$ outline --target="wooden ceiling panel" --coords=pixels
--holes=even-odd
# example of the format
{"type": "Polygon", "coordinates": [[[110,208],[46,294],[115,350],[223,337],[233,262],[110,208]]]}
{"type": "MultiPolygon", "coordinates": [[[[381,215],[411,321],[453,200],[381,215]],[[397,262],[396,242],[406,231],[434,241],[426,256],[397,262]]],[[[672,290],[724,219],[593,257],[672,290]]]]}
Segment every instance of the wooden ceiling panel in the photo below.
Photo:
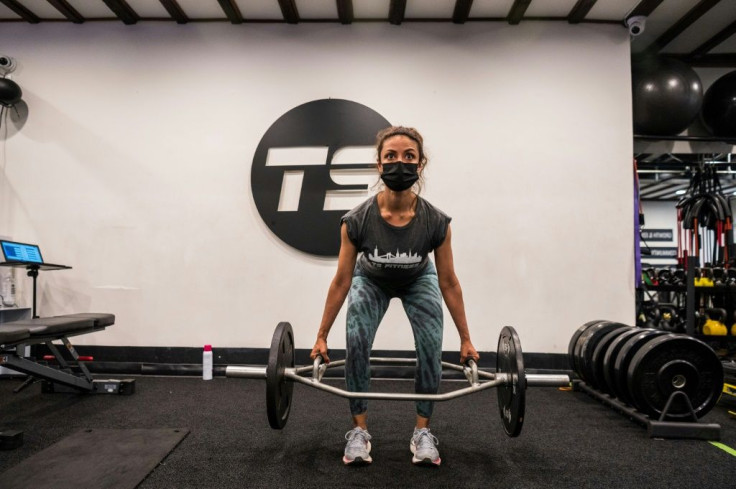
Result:
{"type": "Polygon", "coordinates": [[[640,53],[646,49],[670,28],[681,18],[684,17],[697,1],[695,0],[664,0],[648,17],[646,23],[646,28],[642,34],[634,38],[632,45],[632,53],[640,53]]]}
{"type": "Polygon", "coordinates": [[[532,1],[525,13],[525,17],[566,17],[575,6],[578,0],[547,0],[542,2],[538,1],[532,1]]]}
{"type": "Polygon", "coordinates": [[[20,16],[4,5],[0,3],[0,19],[16,20],[20,20],[21,18],[20,16]]]}
{"type": "Polygon", "coordinates": [[[335,0],[296,0],[296,4],[300,19],[330,19],[337,20],[338,16],[337,9],[337,5],[335,0]]]}
{"type": "Polygon", "coordinates": [[[41,19],[52,19],[57,20],[66,18],[60,11],[55,8],[46,0],[22,0],[18,1],[41,19]]]}
{"type": "Polygon", "coordinates": [[[141,17],[146,18],[168,18],[170,16],[160,1],[142,0],[126,0],[130,7],[141,17]]]}
{"type": "Polygon", "coordinates": [[[678,53],[688,53],[693,51],[693,46],[699,46],[708,41],[711,37],[725,28],[734,21],[736,21],[736,8],[732,1],[722,1],[716,5],[696,21],[671,42],[664,47],[667,52],[678,53]]]}
{"type": "Polygon", "coordinates": [[[420,2],[414,1],[408,1],[406,9],[406,18],[437,19],[447,19],[452,17],[455,6],[455,0],[424,0],[420,2]]]}
{"type": "Polygon", "coordinates": [[[506,18],[514,3],[514,0],[474,0],[470,13],[470,18],[506,18]]]}
{"type": "Polygon", "coordinates": [[[614,2],[603,0],[598,0],[585,18],[593,20],[604,20],[619,19],[623,20],[641,0],[619,0],[614,2]]]}
{"type": "Polygon", "coordinates": [[[26,21],[27,22],[35,24],[40,22],[40,18],[33,12],[28,9],[27,7],[17,0],[0,0],[0,4],[4,5],[18,17],[26,21]]]}
{"type": "Polygon", "coordinates": [[[203,1],[201,0],[178,0],[179,5],[186,15],[191,19],[210,19],[215,18],[224,20],[228,20],[218,1],[214,0],[203,1]]]}
{"type": "Polygon", "coordinates": [[[274,20],[283,21],[283,16],[277,0],[236,0],[236,4],[237,4],[243,17],[247,20],[274,20]]]}
{"type": "Polygon", "coordinates": [[[727,39],[711,50],[710,53],[717,54],[732,53],[736,53],[736,35],[732,35],[727,39]]]}
{"type": "Polygon", "coordinates": [[[391,0],[373,0],[369,1],[361,0],[354,0],[353,5],[355,19],[388,19],[391,0]]]}
{"type": "Polygon", "coordinates": [[[68,4],[86,19],[104,18],[109,19],[114,19],[115,17],[114,13],[110,10],[102,0],[97,1],[81,0],[67,0],[68,4]]]}
{"type": "Polygon", "coordinates": [[[514,0],[473,0],[473,5],[470,10],[470,18],[493,19],[505,19],[514,4],[514,0]]]}

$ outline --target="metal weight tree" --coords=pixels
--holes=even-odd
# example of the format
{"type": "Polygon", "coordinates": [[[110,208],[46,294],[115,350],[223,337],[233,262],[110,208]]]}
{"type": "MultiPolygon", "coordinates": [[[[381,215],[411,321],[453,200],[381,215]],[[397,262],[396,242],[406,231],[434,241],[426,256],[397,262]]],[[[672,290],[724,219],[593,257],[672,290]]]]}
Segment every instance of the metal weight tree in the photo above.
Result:
{"type": "MultiPolygon", "coordinates": [[[[732,214],[729,199],[724,196],[716,167],[701,161],[694,171],[690,185],[683,197],[677,204],[678,228],[678,264],[687,271],[686,288],[686,333],[691,335],[696,333],[696,308],[700,293],[713,284],[713,270],[717,268],[724,270],[729,268],[734,254],[732,214]],[[705,278],[706,287],[699,287],[696,292],[696,279],[705,278]]],[[[734,309],[730,289],[714,289],[702,298],[707,302],[712,302],[715,296],[720,294],[719,303],[726,311],[725,318],[732,318],[734,309]]]]}

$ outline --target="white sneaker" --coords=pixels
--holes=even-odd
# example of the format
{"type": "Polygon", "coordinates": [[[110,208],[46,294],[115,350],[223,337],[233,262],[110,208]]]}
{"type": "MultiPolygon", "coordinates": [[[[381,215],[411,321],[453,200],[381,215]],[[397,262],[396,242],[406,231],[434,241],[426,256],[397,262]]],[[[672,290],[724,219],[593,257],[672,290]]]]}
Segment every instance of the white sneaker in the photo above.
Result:
{"type": "Polygon", "coordinates": [[[370,455],[371,445],[370,440],[372,437],[367,431],[357,427],[346,433],[345,438],[348,441],[344,453],[343,460],[344,464],[349,465],[369,464],[373,461],[370,455]]]}
{"type": "Polygon", "coordinates": [[[412,462],[416,464],[438,466],[442,463],[438,451],[436,447],[439,443],[437,438],[431,434],[429,428],[415,429],[410,442],[410,449],[413,455],[412,462]]]}

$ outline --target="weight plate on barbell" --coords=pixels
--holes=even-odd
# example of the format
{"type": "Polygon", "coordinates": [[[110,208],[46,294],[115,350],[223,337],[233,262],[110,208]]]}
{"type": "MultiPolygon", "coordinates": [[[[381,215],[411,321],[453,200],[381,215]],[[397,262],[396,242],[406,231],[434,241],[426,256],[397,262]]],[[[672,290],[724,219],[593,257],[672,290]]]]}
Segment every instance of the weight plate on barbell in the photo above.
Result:
{"type": "Polygon", "coordinates": [[[498,386],[497,391],[499,410],[506,434],[511,437],[515,437],[520,434],[524,420],[526,380],[523,361],[523,357],[519,337],[513,327],[505,325],[499,336],[496,360],[496,369],[498,373],[507,374],[510,381],[498,386]]]}
{"type": "Polygon", "coordinates": [[[287,367],[294,368],[295,358],[293,331],[289,322],[280,322],[275,329],[271,344],[268,364],[266,368],[266,404],[269,423],[273,429],[281,429],[286,425],[290,412],[293,388],[293,382],[285,380],[284,372],[287,367]]]}
{"type": "Polygon", "coordinates": [[[617,355],[614,364],[614,380],[616,396],[622,401],[633,406],[633,402],[628,387],[628,369],[631,361],[635,354],[653,337],[670,334],[661,330],[653,329],[646,329],[626,340],[617,355]]]}
{"type": "MultiPolygon", "coordinates": [[[[665,335],[648,340],[633,357],[628,368],[628,385],[634,405],[638,410],[652,417],[660,418],[665,409],[667,402],[675,391],[682,391],[689,399],[694,413],[698,419],[708,413],[717,402],[722,392],[724,377],[722,364],[713,350],[704,342],[685,335],[665,335]]],[[[681,396],[676,396],[667,410],[666,420],[682,421],[693,418],[686,401],[681,396]]]]}
{"type": "Polygon", "coordinates": [[[613,341],[619,336],[636,329],[629,326],[625,326],[611,331],[604,335],[596,345],[592,355],[593,370],[594,374],[596,388],[601,391],[611,393],[605,378],[605,369],[606,367],[604,363],[605,353],[613,341]]]}
{"type": "Polygon", "coordinates": [[[583,380],[593,388],[598,388],[595,378],[594,366],[592,358],[593,353],[596,346],[603,336],[609,332],[622,328],[626,328],[628,326],[615,322],[606,321],[597,324],[587,329],[583,334],[578,341],[578,350],[577,357],[579,368],[578,373],[583,380]]]}
{"type": "Polygon", "coordinates": [[[573,371],[576,371],[576,366],[574,362],[574,350],[578,340],[585,330],[594,325],[598,323],[603,322],[603,320],[596,320],[587,322],[575,331],[569,343],[568,348],[568,360],[573,371]]]}
{"type": "Polygon", "coordinates": [[[637,327],[623,333],[611,341],[611,342],[604,354],[603,363],[603,374],[608,393],[618,398],[615,379],[615,372],[614,368],[616,359],[621,349],[627,340],[643,331],[648,331],[651,329],[644,329],[637,327]]]}

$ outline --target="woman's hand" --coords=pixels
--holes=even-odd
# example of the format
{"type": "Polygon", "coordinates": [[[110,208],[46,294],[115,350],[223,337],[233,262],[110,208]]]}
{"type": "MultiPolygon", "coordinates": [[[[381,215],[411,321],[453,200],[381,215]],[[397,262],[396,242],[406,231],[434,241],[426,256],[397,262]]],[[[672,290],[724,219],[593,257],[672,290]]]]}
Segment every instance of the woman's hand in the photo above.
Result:
{"type": "Polygon", "coordinates": [[[470,340],[461,342],[460,354],[461,358],[461,364],[465,364],[466,360],[473,359],[477,363],[479,359],[479,355],[470,340]]]}
{"type": "Polygon", "coordinates": [[[327,353],[328,351],[326,340],[318,338],[310,354],[310,359],[315,360],[318,355],[322,357],[324,363],[329,363],[330,361],[327,353]]]}

